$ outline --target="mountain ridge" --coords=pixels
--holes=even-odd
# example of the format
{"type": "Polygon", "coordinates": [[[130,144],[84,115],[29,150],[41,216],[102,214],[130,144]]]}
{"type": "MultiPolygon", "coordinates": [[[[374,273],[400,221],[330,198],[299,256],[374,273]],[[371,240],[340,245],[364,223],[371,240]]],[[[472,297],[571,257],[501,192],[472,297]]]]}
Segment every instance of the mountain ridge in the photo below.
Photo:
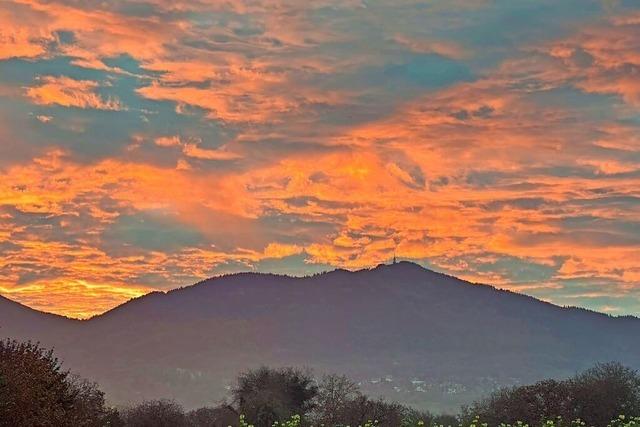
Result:
{"type": "Polygon", "coordinates": [[[398,261],[397,263],[391,264],[380,263],[374,267],[351,270],[340,268],[303,276],[294,276],[280,273],[258,272],[251,271],[230,273],[210,277],[190,285],[182,286],[165,291],[155,290],[140,296],[132,298],[102,313],[97,314],[86,319],[78,319],[42,310],[36,309],[0,294],[0,304],[4,299],[20,306],[38,313],[79,321],[89,321],[109,314],[133,303],[162,295],[167,295],[201,286],[207,286],[218,280],[236,276],[243,277],[267,276],[285,279],[302,279],[342,273],[355,274],[374,271],[386,268],[395,268],[407,266],[435,275],[454,280],[468,285],[489,287],[498,291],[529,298],[538,302],[569,310],[578,310],[601,315],[615,319],[627,318],[640,320],[640,316],[628,315],[615,315],[577,306],[563,306],[550,302],[542,300],[530,295],[502,288],[486,283],[466,281],[455,276],[432,270],[410,261],[398,261]]]}
{"type": "Polygon", "coordinates": [[[597,362],[618,361],[640,369],[640,319],[614,316],[581,309],[562,307],[524,295],[482,284],[475,284],[406,262],[355,271],[337,270],[301,277],[252,272],[222,275],[166,292],[156,292],[131,300],[91,320],[68,323],[46,319],[29,329],[12,326],[0,330],[21,339],[31,339],[56,348],[68,368],[101,383],[111,400],[118,403],[155,398],[174,398],[189,407],[198,407],[223,398],[237,372],[264,364],[308,366],[319,372],[343,372],[360,382],[368,393],[434,410],[453,410],[499,386],[519,384],[544,378],[568,376],[597,362]],[[429,385],[417,389],[413,379],[429,385]]]}

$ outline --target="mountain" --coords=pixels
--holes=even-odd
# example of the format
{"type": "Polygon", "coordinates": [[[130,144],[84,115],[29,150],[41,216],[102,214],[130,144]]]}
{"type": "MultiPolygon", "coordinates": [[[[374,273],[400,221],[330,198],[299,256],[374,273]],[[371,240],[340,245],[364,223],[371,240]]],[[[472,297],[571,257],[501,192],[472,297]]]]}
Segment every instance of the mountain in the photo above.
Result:
{"type": "Polygon", "coordinates": [[[63,338],[73,331],[81,323],[77,320],[57,315],[38,311],[4,297],[0,295],[0,336],[5,337],[12,336],[30,339],[29,337],[37,337],[44,334],[57,339],[63,338]]]}
{"type": "Polygon", "coordinates": [[[243,273],[218,277],[165,293],[156,292],[130,301],[106,313],[86,321],[75,321],[33,311],[4,299],[0,301],[0,333],[35,340],[55,346],[68,368],[97,381],[115,403],[162,397],[174,398],[191,408],[213,403],[224,397],[237,372],[264,364],[272,366],[294,365],[312,367],[317,373],[330,372],[344,373],[361,382],[366,392],[433,410],[454,410],[499,386],[529,382],[548,377],[565,377],[599,362],[615,360],[640,369],[640,319],[629,317],[617,318],[577,308],[563,308],[526,296],[483,285],[473,284],[405,262],[352,272],[341,270],[300,278],[269,274],[243,273]]]}

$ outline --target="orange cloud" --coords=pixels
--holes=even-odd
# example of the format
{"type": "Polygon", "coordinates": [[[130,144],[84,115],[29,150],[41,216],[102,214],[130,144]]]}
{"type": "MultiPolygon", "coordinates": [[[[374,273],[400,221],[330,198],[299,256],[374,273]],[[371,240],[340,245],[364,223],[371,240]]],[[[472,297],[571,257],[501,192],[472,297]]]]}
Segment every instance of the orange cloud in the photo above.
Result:
{"type": "Polygon", "coordinates": [[[33,58],[45,54],[46,50],[45,45],[54,40],[54,36],[44,29],[33,26],[25,22],[20,22],[20,16],[24,11],[22,6],[8,2],[3,2],[0,6],[0,60],[4,60],[14,58],[33,58]]]}
{"type": "Polygon", "coordinates": [[[186,156],[195,158],[199,159],[212,160],[232,160],[240,157],[236,154],[221,150],[214,150],[199,148],[196,144],[188,143],[184,145],[183,152],[186,156]]]}
{"type": "Polygon", "coordinates": [[[574,80],[577,87],[590,93],[607,94],[616,94],[620,96],[628,103],[637,108],[640,104],[640,84],[638,80],[638,67],[640,67],[640,48],[638,41],[640,34],[640,19],[637,13],[630,16],[613,17],[598,25],[584,28],[572,37],[552,43],[548,49],[551,56],[562,61],[565,71],[566,78],[574,80]]]}
{"type": "Polygon", "coordinates": [[[0,286],[0,292],[10,298],[35,309],[74,318],[85,319],[104,312],[133,298],[141,296],[152,290],[145,287],[139,287],[129,284],[119,284],[121,285],[88,283],[82,280],[61,278],[40,283],[35,283],[20,287],[6,286],[0,286]]]}
{"type": "Polygon", "coordinates": [[[282,258],[302,253],[303,249],[301,246],[297,245],[276,243],[269,243],[264,251],[264,256],[267,258],[282,258]]]}
{"type": "Polygon", "coordinates": [[[183,141],[179,136],[163,137],[156,138],[154,142],[157,146],[164,147],[181,147],[181,151],[186,157],[191,158],[205,160],[217,160],[222,161],[229,160],[233,160],[241,158],[239,154],[227,151],[225,147],[222,147],[218,149],[211,149],[201,148],[200,145],[201,141],[197,140],[189,141],[183,141]]]}
{"type": "MultiPolygon", "coordinates": [[[[166,100],[173,101],[180,105],[186,105],[198,107],[208,111],[208,117],[232,123],[243,122],[265,123],[282,121],[284,116],[298,111],[311,104],[336,104],[344,101],[345,95],[334,91],[320,91],[304,87],[296,87],[287,74],[282,72],[272,72],[267,69],[255,68],[248,63],[240,68],[223,68],[215,72],[220,73],[216,78],[222,82],[205,88],[183,84],[179,86],[172,85],[171,80],[184,77],[182,72],[178,75],[168,74],[162,79],[137,90],[140,95],[151,100],[166,100]]],[[[194,84],[208,75],[197,73],[192,77],[198,80],[187,80],[187,84],[194,84]]],[[[186,69],[190,69],[191,64],[182,64],[186,69]]],[[[197,68],[190,71],[194,72],[197,68]]]]}
{"type": "MultiPolygon", "coordinates": [[[[380,10],[359,1],[277,2],[212,2],[151,0],[148,5],[155,13],[128,16],[108,1],[95,9],[64,1],[22,0],[0,4],[0,59],[66,57],[80,76],[89,69],[137,83],[129,93],[149,110],[157,100],[173,102],[179,117],[150,130],[148,123],[134,130],[127,148],[96,160],[75,158],[74,148],[46,151],[55,141],[32,141],[6,119],[0,127],[2,139],[30,153],[0,170],[0,245],[6,245],[0,265],[2,291],[42,308],[50,286],[52,309],[82,317],[116,303],[134,292],[180,285],[211,275],[227,263],[253,267],[262,260],[302,255],[307,262],[357,268],[389,260],[394,251],[401,257],[420,259],[466,278],[534,292],[561,290],[567,280],[607,279],[613,294],[626,295],[638,286],[638,244],[632,231],[638,217],[638,130],[632,119],[639,102],[638,16],[608,17],[557,40],[499,51],[509,55],[501,64],[474,69],[472,82],[425,88],[412,81],[395,88],[396,73],[408,80],[431,70],[413,69],[408,58],[432,53],[475,66],[471,48],[433,36],[421,27],[406,31],[397,25],[414,19],[400,2],[383,22],[375,15],[380,10]],[[151,248],[132,237],[139,226],[150,241],[147,221],[189,236],[170,250],[159,244],[151,248]],[[625,103],[595,104],[566,93],[618,95],[625,103]],[[552,272],[540,279],[521,274],[529,265],[552,272]],[[123,235],[107,238],[127,217],[135,223],[123,235]],[[336,16],[320,26],[312,15],[336,16]],[[136,65],[127,71],[113,64],[130,61],[136,65]],[[223,12],[226,23],[214,22],[214,12],[223,12]],[[341,20],[347,13],[355,25],[341,20]]],[[[127,109],[119,99],[102,96],[97,80],[44,76],[22,92],[32,104],[120,111],[127,109]]],[[[63,115],[31,113],[32,127],[66,130],[63,115]]],[[[489,2],[454,2],[457,9],[476,10],[489,2]]],[[[146,119],[160,112],[130,108],[129,113],[146,119]]],[[[0,95],[18,99],[16,88],[0,85],[0,95]]],[[[428,4],[430,14],[452,6],[428,4]]]]}
{"type": "Polygon", "coordinates": [[[20,8],[22,12],[21,21],[17,16],[6,17],[9,22],[20,22],[29,33],[29,38],[34,39],[34,35],[43,34],[52,39],[58,31],[72,32],[76,38],[75,43],[58,47],[65,54],[92,63],[106,57],[113,57],[123,54],[129,54],[137,58],[153,58],[164,52],[164,43],[170,41],[181,26],[185,26],[186,22],[167,23],[151,18],[132,17],[108,11],[104,8],[84,9],[70,5],[62,1],[22,0],[12,0],[7,3],[7,7],[16,9],[20,8]]]}
{"type": "Polygon", "coordinates": [[[0,216],[0,245],[10,244],[0,261],[3,279],[0,283],[0,292],[33,307],[74,317],[85,317],[101,312],[130,298],[153,289],[156,285],[139,278],[141,271],[161,279],[162,284],[184,285],[212,274],[214,266],[233,261],[249,266],[265,258],[281,258],[303,252],[301,246],[270,241],[256,233],[254,243],[245,239],[242,244],[251,245],[256,249],[243,249],[240,245],[234,249],[220,250],[210,245],[173,251],[150,251],[119,244],[110,248],[102,239],[103,232],[112,227],[124,212],[161,212],[207,235],[219,233],[221,226],[228,235],[243,235],[262,210],[261,204],[247,195],[243,182],[235,177],[223,178],[220,174],[201,176],[196,172],[132,164],[108,160],[92,165],[76,165],[58,150],[29,164],[9,168],[0,179],[0,206],[12,208],[0,216]],[[22,217],[60,218],[53,227],[41,227],[21,222],[22,217]],[[111,208],[103,207],[98,200],[112,199],[111,208]],[[22,275],[36,277],[25,283],[22,275]],[[68,237],[81,231],[78,238],[68,237]],[[42,253],[47,253],[46,260],[41,258],[42,253]],[[188,277],[185,282],[179,277],[188,277]]]}
{"type": "Polygon", "coordinates": [[[40,79],[42,83],[41,85],[27,89],[27,96],[33,100],[35,104],[44,105],[60,105],[66,107],[74,107],[88,109],[95,109],[116,111],[126,109],[116,98],[104,99],[94,92],[99,86],[97,82],[82,80],[76,80],[66,77],[55,77],[47,76],[40,79]]]}

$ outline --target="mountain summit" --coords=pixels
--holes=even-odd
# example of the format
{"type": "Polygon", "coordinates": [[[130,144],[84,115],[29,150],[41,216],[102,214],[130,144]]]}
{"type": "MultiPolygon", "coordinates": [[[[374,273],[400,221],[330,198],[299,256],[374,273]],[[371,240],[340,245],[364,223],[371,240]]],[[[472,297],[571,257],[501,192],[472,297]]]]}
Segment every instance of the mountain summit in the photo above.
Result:
{"type": "Polygon", "coordinates": [[[42,314],[0,298],[0,330],[3,335],[36,340],[55,347],[68,368],[98,381],[116,403],[161,397],[174,398],[191,408],[211,403],[225,396],[227,386],[239,371],[264,364],[274,366],[293,365],[313,367],[317,372],[342,372],[361,382],[366,392],[436,410],[453,410],[499,386],[534,381],[548,376],[568,376],[595,363],[615,360],[640,369],[640,319],[612,317],[582,309],[559,307],[530,297],[468,282],[423,268],[415,263],[401,262],[358,271],[338,270],[301,278],[270,274],[244,273],[221,276],[165,293],[157,292],[140,297],[87,321],[78,321],[42,314]],[[12,316],[4,315],[8,306],[12,306],[12,316]]]}

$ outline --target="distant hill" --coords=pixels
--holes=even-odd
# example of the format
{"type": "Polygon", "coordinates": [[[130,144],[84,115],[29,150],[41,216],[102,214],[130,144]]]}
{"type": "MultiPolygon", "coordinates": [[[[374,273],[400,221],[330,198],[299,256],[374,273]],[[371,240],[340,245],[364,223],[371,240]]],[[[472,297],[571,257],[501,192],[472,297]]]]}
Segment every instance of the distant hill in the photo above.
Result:
{"type": "Polygon", "coordinates": [[[617,318],[577,308],[563,308],[525,296],[483,285],[473,284],[405,262],[352,272],[341,270],[300,278],[268,274],[244,273],[219,277],[166,293],[156,292],[133,300],[88,321],[77,321],[37,312],[5,299],[0,299],[0,334],[33,339],[55,346],[69,368],[98,381],[115,403],[160,397],[175,398],[189,407],[211,404],[225,396],[227,386],[240,370],[261,365],[305,365],[321,372],[344,373],[361,382],[365,391],[433,410],[453,410],[501,385],[515,384],[550,377],[565,377],[601,361],[617,361],[640,369],[640,319],[631,317],[617,318]]]}
{"type": "Polygon", "coordinates": [[[48,341],[53,337],[62,338],[77,327],[81,323],[80,321],[53,314],[40,312],[4,297],[0,295],[0,336],[4,337],[11,336],[28,338],[49,337],[48,341]]]}

